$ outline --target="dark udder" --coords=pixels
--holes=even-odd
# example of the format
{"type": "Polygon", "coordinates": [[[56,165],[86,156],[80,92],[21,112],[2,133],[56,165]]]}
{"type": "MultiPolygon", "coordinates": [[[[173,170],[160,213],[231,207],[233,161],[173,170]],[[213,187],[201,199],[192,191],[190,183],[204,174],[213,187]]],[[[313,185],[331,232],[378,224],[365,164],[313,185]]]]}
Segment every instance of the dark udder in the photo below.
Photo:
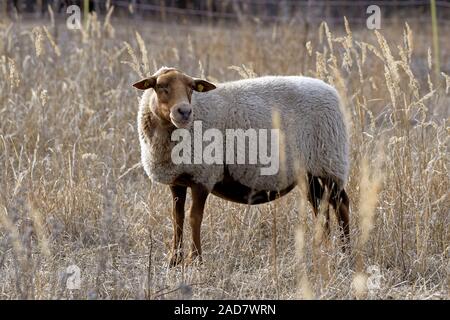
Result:
{"type": "Polygon", "coordinates": [[[233,179],[225,166],[224,175],[224,179],[220,182],[215,185],[212,191],[213,194],[221,198],[231,201],[243,204],[260,204],[272,201],[283,196],[289,192],[294,188],[296,184],[294,183],[285,189],[277,191],[271,190],[264,190],[256,191],[248,187],[233,179]]]}

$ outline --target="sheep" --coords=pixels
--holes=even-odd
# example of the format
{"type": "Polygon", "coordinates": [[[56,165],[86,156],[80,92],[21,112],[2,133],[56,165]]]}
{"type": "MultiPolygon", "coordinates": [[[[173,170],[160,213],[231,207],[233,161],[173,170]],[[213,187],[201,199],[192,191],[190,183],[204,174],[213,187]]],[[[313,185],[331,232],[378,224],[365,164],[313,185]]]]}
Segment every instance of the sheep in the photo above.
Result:
{"type": "Polygon", "coordinates": [[[192,245],[187,261],[201,260],[200,229],[206,200],[210,193],[227,200],[244,204],[259,204],[274,200],[290,192],[298,183],[297,164],[301,163],[307,174],[307,197],[316,216],[322,199],[327,201],[325,232],[329,233],[328,205],[332,204],[343,232],[342,237],[344,251],[349,242],[349,199],[344,189],[349,170],[348,149],[348,138],[337,91],[331,86],[318,79],[296,76],[268,76],[223,83],[217,86],[205,80],[191,77],[174,68],[163,67],[151,76],[136,82],[133,86],[144,91],[139,103],[138,128],[143,168],[152,181],[169,185],[173,200],[173,238],[170,265],[175,266],[184,260],[182,249],[184,210],[187,188],[191,188],[192,202],[190,210],[190,223],[192,230],[192,245]],[[260,175],[261,164],[212,163],[174,163],[172,152],[178,140],[172,138],[181,128],[194,135],[195,123],[199,122],[205,129],[212,128],[224,133],[229,129],[273,129],[272,116],[278,112],[284,137],[284,168],[273,175],[260,175]]]}

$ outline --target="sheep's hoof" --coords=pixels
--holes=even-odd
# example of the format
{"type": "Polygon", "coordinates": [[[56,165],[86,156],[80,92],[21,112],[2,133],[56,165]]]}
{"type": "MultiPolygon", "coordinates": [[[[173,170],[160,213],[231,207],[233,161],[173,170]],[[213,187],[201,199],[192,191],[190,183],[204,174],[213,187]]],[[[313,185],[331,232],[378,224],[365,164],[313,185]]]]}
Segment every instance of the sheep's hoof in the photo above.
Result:
{"type": "Polygon", "coordinates": [[[186,260],[185,258],[185,264],[188,265],[199,265],[203,263],[203,261],[202,256],[195,252],[191,252],[187,258],[186,260]]]}
{"type": "Polygon", "coordinates": [[[170,259],[169,266],[171,267],[175,267],[180,264],[183,260],[183,254],[179,253],[175,253],[174,255],[173,253],[170,259]]]}
{"type": "Polygon", "coordinates": [[[351,248],[350,243],[346,242],[346,243],[341,244],[341,249],[342,253],[347,254],[351,254],[352,252],[351,248]]]}

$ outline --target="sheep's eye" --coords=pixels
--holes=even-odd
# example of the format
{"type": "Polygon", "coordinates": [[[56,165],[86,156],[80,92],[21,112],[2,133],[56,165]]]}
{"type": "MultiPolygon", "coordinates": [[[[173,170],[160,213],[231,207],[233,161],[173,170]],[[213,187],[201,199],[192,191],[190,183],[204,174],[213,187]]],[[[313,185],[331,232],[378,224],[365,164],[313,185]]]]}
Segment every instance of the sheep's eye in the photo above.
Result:
{"type": "Polygon", "coordinates": [[[168,85],[157,85],[156,89],[160,92],[162,92],[168,94],[169,90],[169,89],[168,85]]]}

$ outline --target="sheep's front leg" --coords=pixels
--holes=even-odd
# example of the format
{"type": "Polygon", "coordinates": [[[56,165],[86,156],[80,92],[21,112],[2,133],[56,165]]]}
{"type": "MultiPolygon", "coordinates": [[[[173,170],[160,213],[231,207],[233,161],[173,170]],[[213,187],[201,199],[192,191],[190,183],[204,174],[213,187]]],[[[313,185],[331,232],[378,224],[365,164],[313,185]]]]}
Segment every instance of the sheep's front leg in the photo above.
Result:
{"type": "Polygon", "coordinates": [[[173,243],[172,252],[170,260],[170,266],[175,266],[181,262],[183,258],[182,247],[183,227],[185,215],[185,211],[184,211],[186,196],[187,187],[179,186],[170,186],[172,194],[173,202],[173,215],[172,219],[173,223],[173,243]]]}
{"type": "Polygon", "coordinates": [[[191,187],[192,193],[192,205],[190,211],[190,222],[192,233],[192,245],[190,254],[187,262],[193,262],[198,256],[200,263],[202,260],[201,256],[202,252],[201,245],[200,232],[204,209],[205,205],[209,192],[202,186],[196,185],[191,187]]]}

